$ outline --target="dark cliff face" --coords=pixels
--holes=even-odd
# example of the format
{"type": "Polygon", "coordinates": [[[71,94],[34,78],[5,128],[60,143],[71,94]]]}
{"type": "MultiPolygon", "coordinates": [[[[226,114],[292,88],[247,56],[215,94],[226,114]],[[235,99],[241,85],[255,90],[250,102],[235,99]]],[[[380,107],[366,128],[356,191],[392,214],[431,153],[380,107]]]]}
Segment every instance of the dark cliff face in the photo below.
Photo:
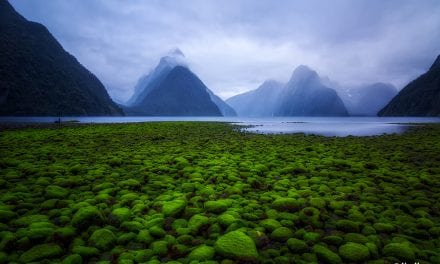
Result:
{"type": "Polygon", "coordinates": [[[305,66],[299,66],[292,75],[291,79],[287,84],[280,97],[281,101],[276,114],[278,116],[347,116],[348,114],[343,102],[334,90],[325,86],[321,83],[320,79],[316,72],[305,66]]]}
{"type": "Polygon", "coordinates": [[[440,56],[438,56],[434,63],[427,72],[411,82],[405,87],[392,99],[390,103],[381,110],[378,115],[381,116],[440,116],[440,56]]]}
{"type": "Polygon", "coordinates": [[[7,1],[1,0],[0,5],[0,115],[56,115],[60,113],[64,115],[123,115],[122,111],[111,99],[101,82],[64,49],[43,25],[28,21],[16,12],[7,1]]]}
{"type": "Polygon", "coordinates": [[[135,105],[127,109],[128,114],[136,115],[169,116],[223,116],[215,103],[211,99],[206,87],[199,78],[192,73],[188,68],[181,66],[176,66],[157,84],[155,88],[150,91],[147,96],[135,105]]]}

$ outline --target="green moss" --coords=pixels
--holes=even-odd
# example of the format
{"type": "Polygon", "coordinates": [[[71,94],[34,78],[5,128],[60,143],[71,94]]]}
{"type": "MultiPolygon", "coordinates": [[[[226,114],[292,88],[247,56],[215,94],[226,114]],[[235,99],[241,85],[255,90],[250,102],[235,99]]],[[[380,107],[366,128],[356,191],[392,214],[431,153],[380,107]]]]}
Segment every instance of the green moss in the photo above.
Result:
{"type": "Polygon", "coordinates": [[[313,207],[306,207],[301,210],[299,214],[300,219],[304,224],[309,225],[316,227],[322,227],[323,224],[322,223],[320,220],[320,211],[317,209],[313,207]]]}
{"type": "Polygon", "coordinates": [[[103,222],[103,218],[102,215],[98,209],[94,206],[89,206],[81,208],[73,215],[73,217],[71,223],[74,227],[83,228],[87,227],[91,225],[98,225],[103,222]]]}
{"type": "Polygon", "coordinates": [[[16,217],[16,213],[12,211],[8,210],[0,209],[0,222],[5,223],[6,223],[15,218],[16,217]]]}
{"type": "Polygon", "coordinates": [[[306,232],[305,234],[304,232],[303,239],[308,243],[315,243],[321,238],[321,234],[316,232],[306,232]]]}
{"type": "Polygon", "coordinates": [[[260,221],[259,225],[263,227],[269,231],[271,232],[275,230],[277,228],[281,227],[281,226],[280,222],[274,219],[267,219],[260,221]]]}
{"type": "Polygon", "coordinates": [[[341,264],[343,263],[341,259],[338,254],[335,253],[326,247],[321,245],[316,245],[313,247],[313,251],[316,255],[318,259],[324,263],[331,264],[341,264]]]}
{"type": "Polygon", "coordinates": [[[50,185],[51,186],[47,186],[45,192],[46,190],[46,197],[51,198],[66,198],[70,192],[66,189],[58,186],[50,185]]]}
{"type": "Polygon", "coordinates": [[[333,235],[329,236],[326,236],[321,240],[327,244],[336,246],[340,246],[344,241],[343,237],[333,235]]]}
{"type": "Polygon", "coordinates": [[[228,226],[232,224],[238,220],[232,215],[227,213],[224,213],[217,217],[217,219],[218,223],[222,225],[227,227],[228,226]]]}
{"type": "Polygon", "coordinates": [[[364,244],[368,242],[368,240],[364,235],[356,233],[347,233],[346,235],[345,233],[344,240],[347,242],[352,242],[362,244],[364,244]]]}
{"type": "Polygon", "coordinates": [[[209,224],[209,218],[205,216],[197,214],[191,217],[188,222],[188,227],[191,231],[192,233],[197,234],[200,228],[209,224]]]}
{"type": "Polygon", "coordinates": [[[99,249],[104,250],[109,250],[113,246],[116,241],[116,237],[113,233],[113,232],[108,229],[104,228],[94,231],[93,233],[89,239],[89,241],[90,245],[94,246],[99,249]]]}
{"type": "Polygon", "coordinates": [[[229,208],[231,204],[229,200],[219,200],[215,201],[208,201],[204,203],[204,205],[205,209],[209,212],[216,213],[221,213],[225,211],[229,208]]]}
{"type": "Polygon", "coordinates": [[[382,251],[385,256],[387,256],[394,257],[400,261],[415,261],[415,253],[413,249],[406,243],[390,243],[385,246],[382,251]]]}
{"type": "Polygon", "coordinates": [[[395,229],[394,225],[393,225],[389,223],[377,223],[373,224],[374,229],[379,233],[390,233],[394,231],[395,229]]]}
{"type": "Polygon", "coordinates": [[[272,204],[272,207],[277,210],[282,211],[289,211],[291,212],[299,210],[300,204],[296,199],[292,198],[279,198],[275,200],[274,200],[272,204]]]}
{"type": "Polygon", "coordinates": [[[131,211],[129,208],[121,207],[122,208],[117,208],[112,211],[110,218],[114,219],[115,222],[119,224],[126,221],[129,221],[131,217],[131,211]]]}
{"type": "Polygon", "coordinates": [[[136,241],[142,243],[147,244],[147,245],[154,241],[154,239],[151,235],[148,230],[140,230],[136,238],[136,241]]]}
{"type": "MultiPolygon", "coordinates": [[[[21,254],[34,246],[44,243],[55,243],[65,250],[61,255],[36,260],[42,263],[60,262],[67,256],[78,254],[87,262],[143,262],[177,261],[187,263],[190,252],[201,246],[215,247],[216,241],[231,232],[242,232],[251,238],[259,251],[258,257],[248,261],[262,263],[286,263],[293,260],[299,263],[323,263],[325,257],[312,250],[317,244],[333,252],[345,243],[356,243],[368,247],[370,257],[363,262],[405,262],[438,263],[437,252],[440,217],[437,213],[440,188],[440,164],[438,160],[440,125],[433,125],[413,127],[403,134],[366,137],[329,138],[302,134],[288,135],[260,135],[244,133],[225,123],[159,122],[157,123],[92,125],[6,130],[0,132],[0,144],[3,148],[0,157],[0,250],[7,262],[18,263],[21,254]],[[90,238],[96,230],[109,229],[117,238],[108,251],[92,246],[90,238]],[[282,237],[273,232],[281,227],[290,229],[295,234],[282,237]],[[388,245],[403,245],[404,249],[398,250],[388,245]]],[[[216,254],[213,258],[201,262],[244,262],[248,260],[216,254]]]]}
{"type": "Polygon", "coordinates": [[[93,247],[88,247],[79,245],[72,247],[72,253],[80,255],[85,258],[91,257],[99,255],[99,251],[97,248],[93,247]]]}
{"type": "Polygon", "coordinates": [[[168,251],[168,243],[165,241],[159,240],[161,241],[155,241],[151,243],[150,248],[152,250],[154,255],[159,256],[163,256],[167,255],[168,251]]]}
{"type": "Polygon", "coordinates": [[[290,238],[287,240],[287,244],[290,250],[294,253],[303,253],[307,251],[308,247],[308,246],[304,241],[294,238],[290,238]]]}
{"type": "Polygon", "coordinates": [[[166,216],[175,216],[179,214],[185,209],[186,205],[186,201],[178,199],[177,200],[169,201],[164,203],[162,209],[162,213],[166,216]]]}
{"type": "Polygon", "coordinates": [[[293,236],[293,233],[289,228],[285,227],[278,227],[270,235],[274,240],[282,242],[286,241],[293,236]]]}
{"type": "Polygon", "coordinates": [[[127,232],[129,233],[124,233],[118,236],[116,242],[119,245],[126,245],[131,242],[135,240],[137,238],[137,234],[136,234],[132,232],[127,232]]]}
{"type": "Polygon", "coordinates": [[[202,261],[209,260],[213,259],[215,255],[215,251],[213,247],[203,245],[199,247],[198,247],[191,251],[192,252],[188,255],[188,259],[191,261],[195,261],[194,260],[198,261],[202,261]]]}
{"type": "Polygon", "coordinates": [[[165,230],[162,228],[158,226],[154,226],[149,229],[149,233],[154,237],[157,238],[163,238],[166,234],[165,230]]]}
{"type": "Polygon", "coordinates": [[[83,259],[82,259],[81,255],[77,254],[73,254],[68,256],[63,259],[62,264],[81,264],[83,263],[83,259]]]}
{"type": "Polygon", "coordinates": [[[19,261],[23,263],[28,263],[33,262],[44,259],[48,259],[60,256],[63,252],[62,248],[58,245],[54,244],[40,244],[42,245],[37,245],[25,252],[20,256],[19,261]]]}
{"type": "Polygon", "coordinates": [[[370,252],[368,248],[364,245],[356,243],[350,242],[347,243],[339,247],[339,254],[344,260],[352,262],[362,262],[368,260],[370,257],[370,252]]]}
{"type": "Polygon", "coordinates": [[[235,259],[244,260],[250,260],[258,258],[258,253],[254,241],[248,236],[240,231],[232,231],[220,237],[215,243],[215,251],[224,257],[235,259]]]}
{"type": "Polygon", "coordinates": [[[349,220],[338,220],[336,223],[336,227],[341,230],[347,232],[355,233],[359,233],[360,229],[360,223],[349,220]]]}

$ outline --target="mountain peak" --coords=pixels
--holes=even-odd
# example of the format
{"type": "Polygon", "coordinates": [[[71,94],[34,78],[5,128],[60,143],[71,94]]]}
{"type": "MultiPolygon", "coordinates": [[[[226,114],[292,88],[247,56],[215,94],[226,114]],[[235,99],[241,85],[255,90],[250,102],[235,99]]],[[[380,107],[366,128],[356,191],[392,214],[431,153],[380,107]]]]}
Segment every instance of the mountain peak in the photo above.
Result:
{"type": "Polygon", "coordinates": [[[289,82],[290,85],[317,80],[319,81],[319,77],[316,71],[313,70],[307,66],[303,65],[299,65],[293,72],[291,78],[289,82]]]}
{"type": "Polygon", "coordinates": [[[176,49],[169,51],[166,56],[162,57],[159,65],[164,65],[164,64],[170,67],[171,68],[178,66],[188,67],[188,64],[186,58],[184,54],[180,49],[176,48],[176,49]]]}

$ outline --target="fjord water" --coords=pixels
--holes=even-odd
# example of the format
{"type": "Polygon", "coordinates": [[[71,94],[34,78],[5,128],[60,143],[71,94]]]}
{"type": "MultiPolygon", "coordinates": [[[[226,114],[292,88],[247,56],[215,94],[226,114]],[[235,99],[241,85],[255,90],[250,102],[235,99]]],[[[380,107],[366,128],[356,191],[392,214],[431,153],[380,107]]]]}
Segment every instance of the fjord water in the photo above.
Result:
{"type": "MultiPolygon", "coordinates": [[[[62,122],[76,121],[80,123],[124,123],[178,121],[215,122],[227,122],[243,126],[243,130],[256,133],[270,134],[275,133],[300,133],[321,135],[328,136],[369,136],[385,134],[402,133],[408,129],[408,127],[425,123],[440,123],[440,117],[284,117],[262,118],[228,117],[161,117],[129,116],[127,117],[61,117],[62,122]]],[[[58,117],[0,117],[0,123],[52,123],[58,119],[58,117]]]]}

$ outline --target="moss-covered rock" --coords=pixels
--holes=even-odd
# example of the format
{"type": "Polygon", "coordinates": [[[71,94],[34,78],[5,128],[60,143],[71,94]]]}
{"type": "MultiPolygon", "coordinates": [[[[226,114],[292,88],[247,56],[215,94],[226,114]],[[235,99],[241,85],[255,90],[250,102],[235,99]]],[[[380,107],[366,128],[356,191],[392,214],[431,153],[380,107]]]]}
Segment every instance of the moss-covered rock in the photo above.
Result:
{"type": "Polygon", "coordinates": [[[126,221],[129,221],[131,217],[131,211],[130,209],[125,207],[120,207],[122,208],[117,208],[113,210],[110,216],[111,220],[115,222],[117,224],[119,224],[126,221]]]}
{"type": "Polygon", "coordinates": [[[97,248],[105,251],[111,249],[114,244],[116,241],[116,237],[113,232],[106,228],[102,228],[93,232],[93,233],[89,239],[89,241],[90,245],[94,246],[97,248]]]}
{"type": "Polygon", "coordinates": [[[23,263],[28,263],[33,262],[44,259],[48,259],[60,256],[63,252],[62,248],[58,245],[54,244],[40,244],[42,245],[37,245],[25,252],[20,256],[19,261],[23,263]]]}
{"type": "Polygon", "coordinates": [[[62,187],[53,185],[49,185],[51,186],[47,186],[45,192],[46,190],[45,196],[48,198],[57,198],[62,199],[67,197],[69,193],[70,192],[66,189],[62,187]]]}
{"type": "Polygon", "coordinates": [[[205,209],[209,212],[216,213],[221,213],[225,211],[230,207],[231,203],[230,201],[226,200],[218,200],[216,201],[208,201],[204,203],[204,205],[205,209]]]}
{"type": "Polygon", "coordinates": [[[136,237],[136,240],[137,242],[147,244],[147,245],[154,241],[154,239],[151,235],[148,230],[140,230],[136,237]]]}
{"type": "Polygon", "coordinates": [[[151,235],[156,238],[162,238],[166,235],[166,231],[162,228],[158,226],[154,226],[152,227],[148,230],[151,235]]]}
{"type": "Polygon", "coordinates": [[[10,210],[0,209],[0,222],[5,223],[7,223],[8,222],[16,217],[16,213],[10,210]]]}
{"type": "Polygon", "coordinates": [[[204,245],[198,247],[191,251],[192,252],[188,255],[188,259],[191,261],[195,261],[193,260],[200,261],[204,261],[213,259],[215,255],[215,249],[212,247],[204,245]]]}
{"type": "Polygon", "coordinates": [[[271,238],[277,241],[284,242],[293,236],[293,233],[289,228],[285,227],[278,227],[270,234],[271,238]]]}
{"type": "Polygon", "coordinates": [[[73,254],[68,256],[63,259],[62,264],[81,264],[83,263],[83,259],[82,259],[81,255],[77,254],[73,254]]]}
{"type": "Polygon", "coordinates": [[[215,243],[214,247],[216,252],[224,257],[241,260],[250,260],[258,258],[258,253],[254,241],[248,236],[241,231],[232,231],[220,237],[215,243]]]}
{"type": "Polygon", "coordinates": [[[292,198],[277,198],[277,199],[273,201],[272,206],[275,209],[281,211],[295,211],[299,210],[300,206],[300,204],[296,199],[292,198]]]}
{"type": "Polygon", "coordinates": [[[191,231],[193,234],[197,234],[202,226],[205,226],[209,224],[209,218],[205,216],[198,214],[196,214],[189,219],[188,223],[188,227],[191,231]]]}
{"type": "Polygon", "coordinates": [[[400,261],[415,261],[415,253],[412,247],[407,243],[389,243],[382,250],[384,255],[387,256],[394,257],[400,261]]]}
{"type": "Polygon", "coordinates": [[[270,232],[274,231],[277,228],[281,227],[281,226],[280,222],[275,219],[266,219],[261,221],[260,221],[259,225],[263,227],[270,232]]]}
{"type": "Polygon", "coordinates": [[[165,202],[162,207],[162,213],[166,216],[176,216],[182,212],[183,212],[186,206],[186,201],[181,199],[175,199],[177,200],[169,201],[165,202]]]}
{"type": "Polygon", "coordinates": [[[341,264],[343,263],[341,259],[338,254],[335,253],[326,247],[321,245],[316,245],[313,247],[313,251],[316,255],[318,259],[324,263],[329,264],[341,264]]]}
{"type": "Polygon", "coordinates": [[[217,217],[217,222],[223,226],[227,226],[226,227],[232,224],[238,220],[232,215],[227,213],[224,213],[217,217]]]}
{"type": "Polygon", "coordinates": [[[339,247],[339,255],[345,260],[351,262],[363,262],[369,259],[370,257],[370,253],[368,248],[364,245],[357,243],[349,242],[339,247]]]}
{"type": "Polygon", "coordinates": [[[390,233],[394,231],[395,229],[394,225],[389,223],[375,223],[373,226],[375,230],[379,233],[390,233]]]}
{"type": "Polygon", "coordinates": [[[86,206],[88,207],[83,207],[81,208],[73,215],[71,223],[73,227],[83,228],[88,227],[92,225],[98,225],[103,222],[103,218],[101,213],[100,212],[97,207],[93,206],[86,206]]]}
{"type": "Polygon", "coordinates": [[[295,238],[290,238],[287,240],[287,244],[290,250],[294,253],[303,253],[307,251],[308,247],[308,245],[303,241],[299,239],[295,238]]]}
{"type": "Polygon", "coordinates": [[[150,248],[155,256],[163,256],[167,255],[168,251],[168,243],[165,241],[161,240],[159,241],[155,241],[151,243],[150,248]]]}
{"type": "Polygon", "coordinates": [[[336,227],[341,230],[347,232],[355,233],[359,233],[360,229],[361,223],[349,220],[341,219],[343,220],[338,220],[336,223],[336,227]]]}

